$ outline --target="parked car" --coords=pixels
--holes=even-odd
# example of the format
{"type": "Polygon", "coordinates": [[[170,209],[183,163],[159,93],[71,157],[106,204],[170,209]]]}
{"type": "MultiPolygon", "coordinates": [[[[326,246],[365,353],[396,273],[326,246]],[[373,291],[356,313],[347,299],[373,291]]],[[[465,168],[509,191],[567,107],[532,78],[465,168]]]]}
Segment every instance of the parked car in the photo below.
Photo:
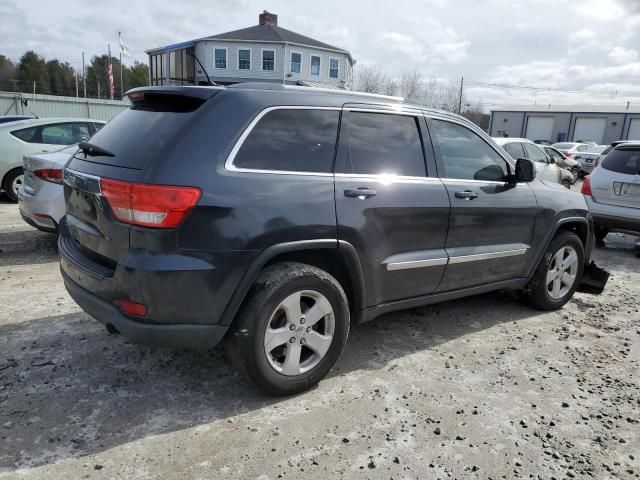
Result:
{"type": "Polygon", "coordinates": [[[5,123],[28,119],[37,118],[32,116],[18,115],[1,115],[0,118],[0,124],[5,123]]]}
{"type": "Polygon", "coordinates": [[[87,119],[48,118],[37,119],[30,119],[0,124],[0,187],[12,201],[18,202],[18,191],[23,181],[23,155],[46,152],[57,150],[66,145],[71,145],[87,139],[105,123],[87,119]]]}
{"type": "Polygon", "coordinates": [[[534,140],[533,142],[538,145],[542,145],[547,146],[551,145],[551,142],[550,142],[546,140],[534,140]]]}
{"type": "Polygon", "coordinates": [[[590,146],[589,150],[575,153],[572,158],[580,162],[581,167],[580,170],[583,175],[589,174],[597,164],[603,152],[608,146],[590,146]]]}
{"type": "Polygon", "coordinates": [[[210,348],[225,339],[226,352],[253,383],[272,394],[291,394],[311,387],[327,374],[342,353],[350,326],[393,311],[505,288],[520,290],[530,304],[544,310],[560,309],[591,274],[592,223],[584,196],[538,181],[534,164],[525,158],[514,161],[477,126],[458,115],[403,103],[401,99],[342,91],[259,84],[242,84],[231,87],[142,87],[127,92],[132,106],[118,115],[77,152],[64,169],[65,211],[58,240],[64,284],[76,303],[114,333],[120,332],[134,342],[177,347],[210,348]]]}
{"type": "Polygon", "coordinates": [[[610,231],[622,231],[640,234],[640,142],[630,143],[625,142],[617,145],[584,180],[582,190],[594,220],[596,240],[602,241],[610,231]]]}
{"type": "Polygon", "coordinates": [[[60,220],[65,213],[64,191],[62,185],[62,171],[65,164],[78,149],[78,145],[72,145],[55,152],[27,155],[23,158],[24,180],[22,186],[18,191],[19,207],[22,217],[27,223],[40,230],[51,233],[58,233],[58,227],[60,220]]]}
{"type": "Polygon", "coordinates": [[[542,147],[527,139],[521,138],[504,138],[500,137],[493,140],[504,149],[515,161],[519,158],[525,158],[531,160],[535,164],[537,171],[537,175],[544,180],[562,184],[568,189],[577,180],[572,173],[555,164],[555,161],[547,155],[542,147]]]}
{"type": "Polygon", "coordinates": [[[589,151],[590,145],[582,143],[570,142],[560,142],[550,145],[554,148],[560,151],[564,156],[571,157],[577,152],[589,151]]]}
{"type": "Polygon", "coordinates": [[[577,140],[576,143],[585,144],[593,146],[597,146],[598,145],[595,141],[589,140],[577,140]]]}
{"type": "Polygon", "coordinates": [[[564,155],[558,150],[553,147],[549,146],[544,146],[543,149],[549,158],[550,158],[560,167],[569,170],[573,174],[574,178],[574,184],[577,179],[578,173],[580,170],[581,166],[579,162],[572,158],[564,155]]]}

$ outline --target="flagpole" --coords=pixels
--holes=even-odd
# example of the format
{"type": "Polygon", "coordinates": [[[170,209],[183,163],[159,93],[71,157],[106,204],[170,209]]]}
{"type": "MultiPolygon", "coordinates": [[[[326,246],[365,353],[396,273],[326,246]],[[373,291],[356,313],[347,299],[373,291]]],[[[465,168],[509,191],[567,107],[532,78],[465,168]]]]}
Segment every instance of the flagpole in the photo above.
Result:
{"type": "Polygon", "coordinates": [[[111,55],[110,44],[108,44],[108,57],[109,63],[108,61],[109,69],[108,75],[109,77],[109,87],[110,99],[113,100],[113,77],[112,60],[111,55]]]}
{"type": "Polygon", "coordinates": [[[120,79],[121,95],[121,99],[123,98],[124,94],[123,72],[122,55],[122,46],[121,33],[119,30],[118,34],[119,38],[120,50],[120,57],[119,55],[120,61],[120,79]]]}

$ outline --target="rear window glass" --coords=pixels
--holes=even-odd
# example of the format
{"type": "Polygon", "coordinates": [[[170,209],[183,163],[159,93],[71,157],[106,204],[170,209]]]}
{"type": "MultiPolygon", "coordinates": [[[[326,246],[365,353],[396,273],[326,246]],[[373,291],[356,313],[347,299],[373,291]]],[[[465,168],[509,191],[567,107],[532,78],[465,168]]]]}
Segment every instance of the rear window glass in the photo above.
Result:
{"type": "Polygon", "coordinates": [[[547,157],[545,153],[541,149],[535,145],[529,144],[523,144],[526,154],[526,158],[532,161],[540,163],[547,163],[547,157]]]}
{"type": "Polygon", "coordinates": [[[510,156],[514,159],[524,158],[525,154],[524,153],[523,148],[521,143],[508,143],[504,145],[504,148],[510,156]]]}
{"type": "Polygon", "coordinates": [[[421,140],[416,118],[412,116],[356,112],[350,112],[349,123],[349,153],[345,173],[366,174],[381,174],[385,173],[403,176],[426,176],[425,163],[421,140]]]}
{"type": "Polygon", "coordinates": [[[311,109],[278,109],[267,113],[254,127],[241,146],[233,162],[234,166],[240,168],[263,170],[309,172],[328,173],[332,171],[339,120],[339,111],[311,109]]]}
{"type": "Polygon", "coordinates": [[[32,127],[10,132],[13,136],[18,138],[23,141],[31,143],[40,143],[35,138],[38,127],[32,127]]]}
{"type": "Polygon", "coordinates": [[[640,174],[640,149],[636,150],[614,150],[606,157],[602,163],[602,167],[607,170],[619,173],[631,175],[636,175],[640,174]]]}
{"type": "Polygon", "coordinates": [[[612,151],[614,147],[612,146],[608,146],[602,151],[601,155],[606,155],[612,151]]]}
{"type": "Polygon", "coordinates": [[[176,135],[180,130],[192,117],[193,113],[158,112],[154,111],[140,110],[129,108],[116,116],[109,123],[105,125],[90,138],[89,143],[95,145],[113,153],[114,157],[100,156],[88,156],[84,158],[82,151],[76,156],[91,162],[138,169],[143,169],[155,159],[159,157],[164,149],[171,148],[175,145],[176,135]]]}

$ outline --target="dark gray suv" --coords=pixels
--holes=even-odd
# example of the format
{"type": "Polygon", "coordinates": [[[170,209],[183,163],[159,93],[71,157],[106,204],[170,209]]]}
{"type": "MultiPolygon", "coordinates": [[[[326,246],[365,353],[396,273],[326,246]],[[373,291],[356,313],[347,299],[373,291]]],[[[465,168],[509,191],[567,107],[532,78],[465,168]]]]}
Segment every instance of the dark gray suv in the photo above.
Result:
{"type": "Polygon", "coordinates": [[[350,326],[389,312],[501,289],[519,289],[532,306],[542,309],[561,309],[579,285],[592,248],[593,226],[583,196],[535,178],[534,164],[523,158],[514,163],[485,133],[460,116],[407,104],[396,98],[306,88],[244,84],[232,87],[148,87],[127,92],[132,104],[81,147],[64,169],[64,185],[67,210],[59,239],[62,275],[69,293],[82,308],[114,333],[119,332],[137,343],[209,349],[224,339],[228,354],[253,383],[274,394],[291,394],[312,386],[328,373],[343,351],[350,326]]]}

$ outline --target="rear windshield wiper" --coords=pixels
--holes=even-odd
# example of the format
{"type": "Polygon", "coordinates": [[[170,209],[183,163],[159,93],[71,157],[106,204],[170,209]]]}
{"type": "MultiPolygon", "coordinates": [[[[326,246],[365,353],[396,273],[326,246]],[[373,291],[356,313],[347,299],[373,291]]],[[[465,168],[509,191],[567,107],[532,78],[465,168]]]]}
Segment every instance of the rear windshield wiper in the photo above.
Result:
{"type": "Polygon", "coordinates": [[[103,148],[87,142],[79,142],[78,146],[86,155],[95,156],[102,156],[115,157],[115,154],[103,148]]]}

